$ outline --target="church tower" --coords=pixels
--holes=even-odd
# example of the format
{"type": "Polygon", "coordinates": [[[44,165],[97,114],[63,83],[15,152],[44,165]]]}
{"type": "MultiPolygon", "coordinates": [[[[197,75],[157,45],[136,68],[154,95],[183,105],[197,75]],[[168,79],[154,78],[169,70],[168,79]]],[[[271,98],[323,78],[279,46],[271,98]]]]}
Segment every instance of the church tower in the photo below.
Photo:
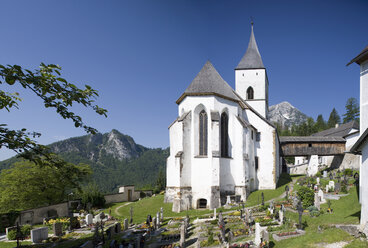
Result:
{"type": "Polygon", "coordinates": [[[251,34],[247,50],[245,54],[242,58],[238,65],[235,69],[235,89],[238,94],[253,108],[260,114],[264,117],[268,119],[268,80],[265,67],[264,67],[261,56],[258,49],[253,30],[253,21],[251,24],[251,34]]]}

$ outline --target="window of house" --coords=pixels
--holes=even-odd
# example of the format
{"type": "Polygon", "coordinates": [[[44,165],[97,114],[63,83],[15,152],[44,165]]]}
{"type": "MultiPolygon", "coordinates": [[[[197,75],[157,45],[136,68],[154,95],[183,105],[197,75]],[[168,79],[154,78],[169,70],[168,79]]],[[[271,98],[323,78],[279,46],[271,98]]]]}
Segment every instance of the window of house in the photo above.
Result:
{"type": "Polygon", "coordinates": [[[254,99],[254,91],[252,87],[248,87],[247,92],[247,99],[254,99]]]}
{"type": "Polygon", "coordinates": [[[221,156],[224,157],[229,157],[229,153],[228,140],[229,139],[228,134],[228,116],[226,113],[222,113],[221,118],[221,156]]]}
{"type": "Polygon", "coordinates": [[[259,132],[257,132],[256,135],[256,141],[260,141],[261,137],[261,133],[259,132]]]}
{"type": "Polygon", "coordinates": [[[207,125],[207,115],[205,111],[203,109],[199,114],[199,155],[207,156],[207,131],[208,130],[207,125]]]}
{"type": "Polygon", "coordinates": [[[259,159],[256,155],[255,160],[255,170],[258,170],[259,166],[259,159]]]}

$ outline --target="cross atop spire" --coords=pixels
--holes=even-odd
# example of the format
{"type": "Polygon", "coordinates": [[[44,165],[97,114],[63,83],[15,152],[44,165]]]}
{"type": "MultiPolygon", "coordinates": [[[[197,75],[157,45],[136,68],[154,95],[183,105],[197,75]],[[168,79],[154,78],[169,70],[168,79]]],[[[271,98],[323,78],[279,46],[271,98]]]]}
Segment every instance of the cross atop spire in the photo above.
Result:
{"type": "Polygon", "coordinates": [[[254,34],[253,27],[254,21],[253,23],[253,18],[251,18],[251,34],[247,50],[245,54],[242,58],[237,67],[235,68],[236,70],[241,69],[263,69],[265,68],[263,64],[261,56],[258,49],[254,34]]]}

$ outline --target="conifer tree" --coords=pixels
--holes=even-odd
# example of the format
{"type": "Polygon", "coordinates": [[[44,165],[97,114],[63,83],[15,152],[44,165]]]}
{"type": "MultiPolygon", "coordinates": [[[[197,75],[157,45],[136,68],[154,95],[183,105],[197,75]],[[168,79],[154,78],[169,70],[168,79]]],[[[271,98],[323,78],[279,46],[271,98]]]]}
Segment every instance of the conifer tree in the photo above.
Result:
{"type": "Polygon", "coordinates": [[[321,115],[318,115],[315,126],[316,131],[319,132],[325,130],[327,125],[323,118],[324,117],[320,114],[321,115]]]}
{"type": "Polygon", "coordinates": [[[356,98],[349,98],[346,103],[345,107],[346,109],[346,113],[342,116],[344,116],[343,121],[343,123],[347,123],[354,120],[359,120],[359,107],[356,98]]]}
{"type": "Polygon", "coordinates": [[[336,124],[340,124],[341,123],[341,119],[335,108],[334,107],[330,114],[327,124],[327,127],[330,128],[335,127],[336,124]]]}

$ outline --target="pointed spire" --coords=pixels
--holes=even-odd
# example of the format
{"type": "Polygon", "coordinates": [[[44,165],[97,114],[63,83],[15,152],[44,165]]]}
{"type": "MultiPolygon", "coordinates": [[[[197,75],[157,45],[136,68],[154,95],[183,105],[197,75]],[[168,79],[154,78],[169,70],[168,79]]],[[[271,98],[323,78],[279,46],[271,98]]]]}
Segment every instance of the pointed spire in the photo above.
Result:
{"type": "Polygon", "coordinates": [[[245,54],[242,58],[238,65],[235,69],[263,69],[265,68],[263,64],[261,56],[259,52],[257,44],[255,38],[253,28],[253,19],[251,22],[251,34],[247,50],[245,54]]]}

